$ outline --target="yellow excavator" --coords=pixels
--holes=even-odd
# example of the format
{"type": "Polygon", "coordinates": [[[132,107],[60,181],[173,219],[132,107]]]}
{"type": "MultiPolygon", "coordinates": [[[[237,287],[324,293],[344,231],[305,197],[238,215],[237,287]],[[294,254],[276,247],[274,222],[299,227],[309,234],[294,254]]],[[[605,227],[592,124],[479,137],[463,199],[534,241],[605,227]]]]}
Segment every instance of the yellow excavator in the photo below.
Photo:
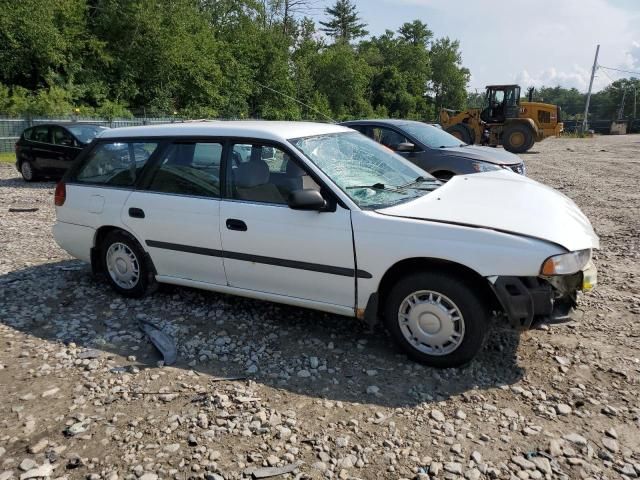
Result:
{"type": "Polygon", "coordinates": [[[476,108],[463,111],[457,111],[443,108],[440,112],[440,121],[442,128],[466,143],[494,146],[502,145],[507,150],[514,153],[520,153],[528,151],[537,141],[541,141],[550,136],[558,136],[563,130],[559,106],[532,101],[533,89],[529,89],[529,101],[520,101],[520,85],[491,85],[486,87],[485,101],[483,108],[476,108]]]}

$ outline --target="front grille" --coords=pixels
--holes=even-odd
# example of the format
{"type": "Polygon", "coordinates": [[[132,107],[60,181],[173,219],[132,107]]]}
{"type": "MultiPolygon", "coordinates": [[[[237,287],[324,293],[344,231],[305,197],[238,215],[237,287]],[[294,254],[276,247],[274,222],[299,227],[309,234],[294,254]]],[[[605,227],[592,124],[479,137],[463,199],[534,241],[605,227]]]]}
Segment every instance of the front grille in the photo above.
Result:
{"type": "Polygon", "coordinates": [[[521,175],[526,175],[526,168],[524,162],[521,163],[507,166],[513,171],[521,175]]]}

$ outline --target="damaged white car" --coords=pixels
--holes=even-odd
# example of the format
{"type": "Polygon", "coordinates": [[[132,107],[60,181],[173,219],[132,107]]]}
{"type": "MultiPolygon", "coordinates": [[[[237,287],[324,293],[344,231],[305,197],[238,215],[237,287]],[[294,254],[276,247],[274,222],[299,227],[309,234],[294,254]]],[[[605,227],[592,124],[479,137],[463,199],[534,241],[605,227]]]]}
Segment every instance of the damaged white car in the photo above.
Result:
{"type": "Polygon", "coordinates": [[[404,351],[415,360],[439,367],[453,367],[469,362],[481,348],[496,314],[521,329],[568,317],[580,292],[594,287],[597,273],[590,258],[599,241],[586,217],[570,199],[548,187],[507,170],[456,176],[445,185],[383,146],[348,128],[329,124],[248,121],[137,127],[107,130],[84,151],[56,188],[57,221],[53,231],[60,246],[76,257],[91,263],[94,272],[103,272],[115,290],[132,298],[146,294],[157,281],[295,305],[363,319],[372,323],[381,320],[404,351]]]}

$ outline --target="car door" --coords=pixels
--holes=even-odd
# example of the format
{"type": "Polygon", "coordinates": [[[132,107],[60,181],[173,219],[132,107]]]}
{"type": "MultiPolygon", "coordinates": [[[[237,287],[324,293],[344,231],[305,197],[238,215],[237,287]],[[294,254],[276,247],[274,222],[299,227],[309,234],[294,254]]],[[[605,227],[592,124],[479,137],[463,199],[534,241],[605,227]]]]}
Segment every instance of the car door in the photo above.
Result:
{"type": "Polygon", "coordinates": [[[159,155],[143,184],[128,197],[122,212],[122,220],[145,245],[150,254],[158,275],[169,280],[176,278],[212,284],[226,285],[226,279],[223,265],[220,232],[220,172],[223,144],[215,141],[197,141],[182,140],[169,143],[159,155]]]}
{"type": "Polygon", "coordinates": [[[220,213],[222,244],[224,251],[224,263],[228,284],[233,287],[352,308],[355,302],[355,268],[350,211],[337,205],[333,211],[301,211],[288,208],[287,197],[292,191],[304,188],[322,189],[291,152],[284,147],[256,142],[239,141],[228,149],[226,174],[226,198],[222,201],[220,213]]]}
{"type": "Polygon", "coordinates": [[[78,147],[78,143],[71,133],[66,129],[60,126],[50,126],[50,132],[52,141],[51,152],[52,150],[51,168],[60,173],[67,170],[77,155],[81,151],[81,147],[78,147]]]}
{"type": "Polygon", "coordinates": [[[54,159],[55,155],[51,141],[51,137],[50,126],[46,125],[39,125],[34,127],[33,128],[30,141],[31,153],[31,157],[35,167],[37,170],[49,173],[53,172],[55,169],[55,163],[54,159]]]}

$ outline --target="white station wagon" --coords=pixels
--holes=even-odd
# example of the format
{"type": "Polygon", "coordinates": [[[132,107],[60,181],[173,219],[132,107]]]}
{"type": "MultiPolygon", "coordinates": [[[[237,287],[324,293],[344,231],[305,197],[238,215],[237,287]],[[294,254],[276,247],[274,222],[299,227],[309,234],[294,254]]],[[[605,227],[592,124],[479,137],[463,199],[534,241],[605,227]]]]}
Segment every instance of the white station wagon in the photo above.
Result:
{"type": "Polygon", "coordinates": [[[597,276],[590,258],[599,241],[586,217],[569,198],[550,188],[508,170],[457,176],[444,184],[393,152],[351,129],[331,124],[245,121],[241,122],[206,122],[113,129],[104,132],[82,153],[55,190],[57,221],[53,229],[58,244],[72,255],[90,263],[94,272],[104,272],[115,291],[130,297],[141,297],[158,281],[305,307],[376,322],[380,318],[398,343],[412,359],[442,368],[466,364],[480,351],[496,314],[521,329],[567,318],[581,291],[593,288],[597,276]]]}

